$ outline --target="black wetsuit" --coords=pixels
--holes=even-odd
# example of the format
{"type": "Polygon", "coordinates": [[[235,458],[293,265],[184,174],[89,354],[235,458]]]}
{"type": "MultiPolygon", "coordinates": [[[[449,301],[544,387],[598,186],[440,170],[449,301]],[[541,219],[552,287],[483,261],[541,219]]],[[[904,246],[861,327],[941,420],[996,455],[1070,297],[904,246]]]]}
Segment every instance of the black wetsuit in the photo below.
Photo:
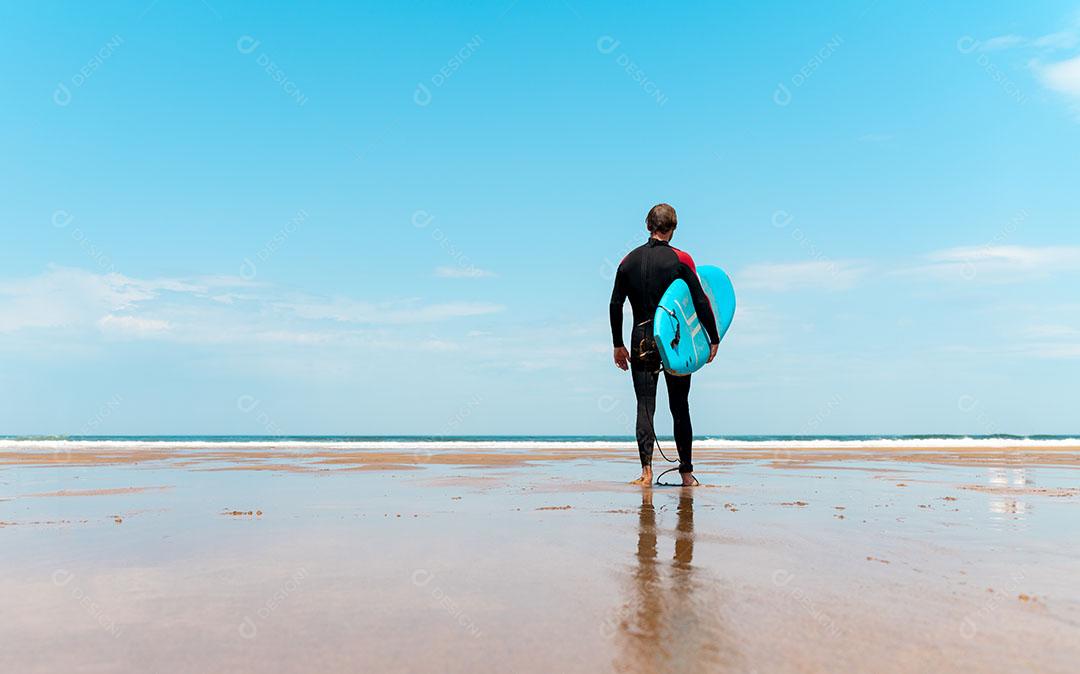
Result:
{"type": "MultiPolygon", "coordinates": [[[[631,251],[621,262],[617,271],[609,309],[614,347],[624,347],[622,329],[624,301],[629,298],[633,312],[634,322],[630,351],[632,376],[637,402],[636,435],[642,466],[651,465],[655,437],[653,423],[659,368],[658,362],[648,358],[649,349],[655,350],[652,340],[652,321],[660,298],[674,280],[682,279],[688,284],[698,317],[712,344],[717,344],[719,339],[714,315],[696,273],[696,268],[690,255],[671,246],[666,242],[651,237],[647,243],[631,251]]],[[[691,375],[676,376],[664,372],[681,472],[692,472],[692,429],[688,403],[691,375]]]]}

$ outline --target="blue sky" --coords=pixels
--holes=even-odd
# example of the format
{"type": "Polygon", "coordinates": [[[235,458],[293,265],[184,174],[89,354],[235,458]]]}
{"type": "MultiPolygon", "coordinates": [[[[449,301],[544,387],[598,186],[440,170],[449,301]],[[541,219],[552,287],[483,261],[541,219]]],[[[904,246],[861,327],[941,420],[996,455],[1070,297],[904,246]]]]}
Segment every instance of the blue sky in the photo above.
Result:
{"type": "Polygon", "coordinates": [[[828,12],[806,3],[422,2],[229,3],[140,0],[107,4],[7,3],[0,10],[5,105],[0,106],[0,433],[629,434],[633,407],[629,378],[611,365],[606,312],[613,262],[644,239],[643,216],[659,200],[674,204],[681,218],[675,244],[732,274],[741,308],[716,362],[695,378],[692,402],[697,433],[1074,433],[1080,356],[1080,207],[1076,189],[1080,126],[1080,5],[1074,2],[909,4],[889,1],[832,3],[828,12]]]}

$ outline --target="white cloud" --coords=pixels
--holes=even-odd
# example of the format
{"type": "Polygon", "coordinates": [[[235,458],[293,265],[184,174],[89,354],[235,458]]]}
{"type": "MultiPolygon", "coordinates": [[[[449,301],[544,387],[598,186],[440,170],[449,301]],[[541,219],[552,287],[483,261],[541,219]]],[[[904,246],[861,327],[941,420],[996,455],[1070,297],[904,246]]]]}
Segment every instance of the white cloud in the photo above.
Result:
{"type": "Polygon", "coordinates": [[[231,275],[208,275],[195,278],[196,283],[207,288],[254,288],[266,285],[257,281],[239,276],[231,275]]]}
{"type": "Polygon", "coordinates": [[[729,332],[725,337],[725,348],[739,348],[743,347],[751,349],[774,345],[782,341],[785,335],[791,334],[793,328],[787,315],[767,305],[755,305],[741,300],[737,305],[736,314],[729,332]]]}
{"type": "Polygon", "coordinates": [[[1080,247],[1072,246],[1024,247],[1020,246],[974,246],[953,248],[932,252],[925,257],[930,263],[905,271],[909,273],[927,273],[939,278],[970,281],[980,278],[988,280],[1012,281],[1024,278],[1039,278],[1062,272],[1080,271],[1080,247]]]}
{"type": "Polygon", "coordinates": [[[340,336],[335,334],[322,332],[310,331],[266,330],[252,333],[248,335],[241,334],[237,335],[238,341],[242,339],[253,339],[264,342],[298,345],[321,345],[330,343],[340,336]]]}
{"type": "Polygon", "coordinates": [[[1061,343],[1057,344],[1043,344],[1031,345],[1025,349],[1027,354],[1037,357],[1049,359],[1075,359],[1080,358],[1080,343],[1061,343]]]}
{"type": "Polygon", "coordinates": [[[447,352],[458,351],[462,348],[460,344],[451,341],[438,339],[429,339],[424,341],[418,346],[425,351],[442,352],[447,352]]]}
{"type": "Polygon", "coordinates": [[[1041,265],[1066,263],[1073,264],[1080,258],[1080,247],[1057,246],[1043,247],[1000,246],[973,246],[969,247],[958,247],[932,252],[927,257],[932,260],[947,262],[959,262],[992,260],[1023,267],[1032,267],[1041,265]]]}
{"type": "Polygon", "coordinates": [[[208,277],[194,281],[174,278],[140,279],[117,273],[98,274],[80,269],[51,266],[42,274],[28,278],[0,281],[0,333],[30,328],[51,328],[93,324],[105,315],[115,312],[131,311],[141,304],[157,299],[166,293],[203,296],[216,287],[235,285],[238,280],[231,277],[208,277]]]}
{"type": "Polygon", "coordinates": [[[1073,29],[1065,30],[1045,35],[1031,41],[1031,45],[1038,48],[1053,49],[1069,49],[1075,47],[1080,41],[1080,31],[1073,29]]]}
{"type": "Polygon", "coordinates": [[[74,343],[87,344],[94,334],[111,338],[140,339],[166,339],[177,342],[213,344],[268,344],[362,346],[376,339],[390,345],[409,343],[426,350],[451,350],[451,342],[432,339],[422,343],[416,335],[390,334],[390,326],[432,323],[502,312],[503,306],[484,302],[425,303],[417,299],[364,302],[345,297],[331,299],[300,295],[282,296],[271,287],[229,277],[205,277],[191,281],[183,279],[138,279],[115,273],[98,274],[78,269],[51,267],[36,277],[0,281],[0,335],[31,329],[56,331],[74,343]],[[365,325],[365,332],[346,326],[309,323],[322,320],[365,325]],[[238,286],[253,289],[240,294],[215,292],[213,288],[238,286]]]}
{"type": "Polygon", "coordinates": [[[71,326],[91,322],[109,312],[127,310],[142,302],[152,299],[163,284],[159,282],[137,281],[116,273],[96,274],[77,269],[51,267],[43,274],[35,277],[0,282],[0,333],[30,328],[47,328],[71,326]]]}
{"type": "Polygon", "coordinates": [[[1078,12],[1064,29],[1037,37],[1031,38],[1016,34],[1007,34],[982,40],[977,43],[977,48],[983,51],[991,51],[1008,49],[1016,47],[1033,48],[1046,51],[1070,49],[1080,44],[1080,12],[1078,12]]]}
{"type": "Polygon", "coordinates": [[[145,304],[154,301],[162,290],[184,292],[190,290],[184,284],[166,280],[149,281],[133,279],[117,274],[98,275],[80,270],[54,268],[37,277],[0,284],[0,333],[11,333],[26,329],[42,329],[65,330],[75,334],[95,328],[103,335],[133,338],[159,336],[169,332],[170,324],[165,320],[132,314],[145,304]]]}
{"type": "Polygon", "coordinates": [[[170,329],[170,324],[164,320],[125,315],[108,314],[97,321],[97,326],[103,333],[114,336],[127,337],[150,337],[157,336],[167,333],[170,329]]]}
{"type": "Polygon", "coordinates": [[[436,268],[435,275],[442,278],[471,278],[469,279],[492,277],[496,275],[492,272],[471,266],[456,267],[446,266],[436,268]]]}
{"type": "Polygon", "coordinates": [[[370,324],[401,324],[426,323],[496,313],[505,309],[501,305],[479,302],[456,302],[432,304],[422,304],[415,300],[408,300],[396,302],[373,303],[358,301],[347,298],[337,298],[328,301],[314,298],[307,300],[273,303],[274,308],[286,311],[303,318],[314,320],[330,320],[347,323],[370,324]]]}
{"type": "Polygon", "coordinates": [[[744,268],[735,276],[735,287],[782,292],[792,290],[823,289],[828,290],[841,290],[853,287],[867,270],[861,263],[854,261],[813,260],[795,263],[768,263],[752,265],[744,268]]]}
{"type": "Polygon", "coordinates": [[[1075,104],[1080,104],[1080,55],[1066,60],[1047,64],[1035,63],[1033,67],[1041,83],[1047,88],[1065,96],[1075,104]]]}
{"type": "Polygon", "coordinates": [[[1013,34],[1000,36],[981,41],[978,48],[983,51],[991,51],[1005,49],[1027,43],[1029,41],[1022,36],[1013,34]]]}
{"type": "Polygon", "coordinates": [[[1021,333],[1029,338],[1038,339],[1055,339],[1069,337],[1080,337],[1080,329],[1072,326],[1056,324],[1035,324],[1023,328],[1021,333]]]}
{"type": "Polygon", "coordinates": [[[1011,355],[1031,356],[1035,358],[1056,361],[1068,361],[1080,359],[1080,342],[1051,342],[1041,342],[1029,343],[1003,351],[1003,353],[1011,355]]]}
{"type": "Polygon", "coordinates": [[[1072,103],[1078,120],[1080,120],[1080,54],[1062,60],[1054,53],[1073,49],[1080,45],[1080,11],[1071,20],[1064,29],[1034,38],[1013,34],[1004,35],[975,42],[974,47],[983,52],[1017,48],[1021,48],[1037,53],[1027,65],[1043,87],[1063,96],[1072,103]]]}

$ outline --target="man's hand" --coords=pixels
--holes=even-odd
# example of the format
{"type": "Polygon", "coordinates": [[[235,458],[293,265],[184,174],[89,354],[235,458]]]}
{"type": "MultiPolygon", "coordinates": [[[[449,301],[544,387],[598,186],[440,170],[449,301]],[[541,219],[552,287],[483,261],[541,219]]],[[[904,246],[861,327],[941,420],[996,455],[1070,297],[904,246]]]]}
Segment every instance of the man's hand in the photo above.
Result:
{"type": "Polygon", "coordinates": [[[617,367],[625,371],[629,366],[629,351],[624,347],[616,347],[614,350],[614,361],[617,367]]]}
{"type": "Polygon", "coordinates": [[[717,353],[718,348],[718,344],[710,344],[710,351],[707,363],[711,363],[714,359],[717,353]]]}

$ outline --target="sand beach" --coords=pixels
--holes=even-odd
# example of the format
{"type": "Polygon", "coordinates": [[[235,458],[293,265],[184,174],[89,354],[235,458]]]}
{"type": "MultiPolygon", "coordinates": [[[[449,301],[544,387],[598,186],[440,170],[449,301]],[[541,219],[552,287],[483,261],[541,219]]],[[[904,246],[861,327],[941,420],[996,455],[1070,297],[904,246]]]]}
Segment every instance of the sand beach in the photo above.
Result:
{"type": "Polygon", "coordinates": [[[2,671],[34,672],[377,671],[763,672],[1072,671],[1080,652],[1080,592],[1074,580],[1080,564],[1079,488],[1080,448],[1060,444],[822,445],[702,443],[695,458],[703,487],[629,487],[635,471],[634,451],[621,442],[294,443],[5,441],[0,444],[0,592],[13,619],[0,626],[2,671]]]}

